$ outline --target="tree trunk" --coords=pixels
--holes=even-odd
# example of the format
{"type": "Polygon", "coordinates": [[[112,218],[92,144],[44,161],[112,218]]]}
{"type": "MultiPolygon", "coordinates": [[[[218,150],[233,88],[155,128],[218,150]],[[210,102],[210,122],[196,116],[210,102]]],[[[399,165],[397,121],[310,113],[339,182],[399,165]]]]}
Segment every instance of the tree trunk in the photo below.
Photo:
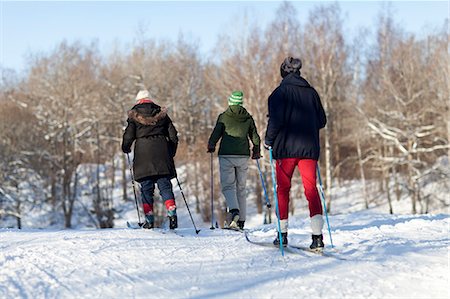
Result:
{"type": "Polygon", "coordinates": [[[127,182],[128,184],[126,172],[128,167],[127,168],[127,163],[125,155],[122,155],[122,193],[122,197],[123,201],[128,201],[127,190],[127,182]]]}
{"type": "Polygon", "coordinates": [[[199,185],[199,174],[200,176],[199,167],[199,162],[194,162],[194,193],[196,205],[195,207],[196,213],[200,213],[201,209],[200,208],[200,203],[199,196],[200,190],[198,189],[202,187],[200,186],[199,185]]]}
{"type": "Polygon", "coordinates": [[[383,177],[385,181],[386,192],[388,203],[389,209],[389,213],[392,214],[393,214],[393,210],[390,191],[389,180],[389,171],[385,166],[383,169],[383,177]]]}
{"type": "MultiPolygon", "coordinates": [[[[341,177],[340,171],[341,173],[341,167],[339,166],[334,169],[335,173],[334,178],[335,176],[335,182],[337,187],[340,187],[341,182],[340,175],[341,177]]],[[[341,161],[340,153],[340,149],[339,146],[335,146],[335,150],[334,148],[333,153],[335,156],[335,161],[341,161]]],[[[337,140],[337,136],[336,139],[334,140],[337,140]]]]}
{"type": "Polygon", "coordinates": [[[397,201],[400,201],[401,195],[401,191],[400,186],[398,181],[398,177],[397,173],[396,168],[394,165],[392,168],[392,174],[394,181],[394,189],[397,201]]]}
{"type": "MultiPolygon", "coordinates": [[[[411,197],[412,210],[412,214],[416,214],[417,212],[417,207],[416,209],[417,200],[416,202],[417,197],[416,196],[415,183],[413,177],[412,165],[408,165],[408,179],[409,193],[411,197]]],[[[410,158],[407,159],[410,160],[410,158]]]]}
{"type": "Polygon", "coordinates": [[[51,200],[50,198],[52,211],[50,218],[50,223],[51,225],[56,224],[57,203],[56,196],[57,196],[56,191],[56,175],[54,169],[52,165],[51,176],[51,183],[50,181],[51,187],[50,185],[51,193],[51,200]]]}
{"type": "Polygon", "coordinates": [[[331,195],[332,177],[331,172],[332,174],[331,157],[331,149],[330,138],[329,129],[325,127],[325,152],[326,174],[326,186],[325,184],[326,191],[325,189],[327,204],[327,212],[331,212],[331,195]]]}
{"type": "Polygon", "coordinates": [[[421,194],[420,185],[418,179],[415,183],[416,202],[419,203],[420,207],[420,213],[423,214],[425,210],[425,208],[422,201],[421,194]]]}
{"type": "Polygon", "coordinates": [[[427,197],[426,195],[425,202],[425,209],[424,213],[427,214],[429,213],[429,200],[431,196],[429,194],[427,197]]]}
{"type": "Polygon", "coordinates": [[[71,228],[71,221],[73,213],[73,209],[76,198],[78,182],[78,173],[76,168],[75,170],[74,183],[74,187],[72,191],[70,188],[70,184],[71,180],[68,181],[68,187],[67,185],[68,190],[67,197],[69,201],[68,204],[69,206],[67,211],[66,220],[66,228],[71,228]]]}
{"type": "MultiPolygon", "coordinates": [[[[447,140],[450,141],[450,108],[448,102],[448,98],[447,100],[447,140]]],[[[450,161],[450,147],[449,147],[447,152],[448,156],[448,160],[450,161]]],[[[447,81],[450,81],[450,77],[448,77],[449,80],[447,81]]]]}
{"type": "Polygon", "coordinates": [[[71,228],[71,215],[67,213],[66,212],[64,216],[65,222],[65,228],[71,228]]]}
{"type": "Polygon", "coordinates": [[[365,208],[368,209],[369,207],[369,202],[368,198],[367,191],[365,176],[364,167],[362,159],[361,147],[359,139],[357,137],[357,150],[359,166],[361,179],[363,192],[363,196],[365,204],[365,208]]]}
{"type": "Polygon", "coordinates": [[[111,172],[110,170],[111,180],[111,190],[110,197],[113,198],[113,193],[115,189],[115,183],[116,185],[115,176],[116,165],[115,160],[115,151],[113,151],[112,155],[111,172]]]}
{"type": "Polygon", "coordinates": [[[260,214],[262,213],[263,209],[263,202],[264,200],[262,194],[262,188],[261,181],[259,175],[259,173],[256,173],[254,179],[256,183],[256,190],[255,188],[256,195],[255,199],[256,201],[257,213],[260,214]]]}
{"type": "Polygon", "coordinates": [[[62,200],[63,206],[62,204],[65,220],[65,228],[71,228],[71,215],[69,206],[70,200],[70,179],[68,166],[67,149],[67,136],[66,138],[67,127],[66,130],[63,134],[63,165],[62,171],[63,181],[62,190],[63,188],[62,200]]]}
{"type": "Polygon", "coordinates": [[[21,204],[20,199],[16,201],[16,212],[18,216],[16,216],[17,224],[17,228],[20,229],[22,228],[21,221],[21,204]]]}

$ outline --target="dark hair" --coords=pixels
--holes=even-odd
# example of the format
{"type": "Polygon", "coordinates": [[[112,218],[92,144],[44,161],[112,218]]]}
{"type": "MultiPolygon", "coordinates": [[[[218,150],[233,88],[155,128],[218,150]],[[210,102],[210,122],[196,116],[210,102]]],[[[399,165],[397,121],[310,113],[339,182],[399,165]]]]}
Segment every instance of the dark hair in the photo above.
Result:
{"type": "Polygon", "coordinates": [[[288,57],[286,58],[285,58],[280,67],[280,73],[282,78],[286,77],[288,74],[293,73],[300,75],[300,70],[302,66],[302,61],[298,58],[288,57]]]}

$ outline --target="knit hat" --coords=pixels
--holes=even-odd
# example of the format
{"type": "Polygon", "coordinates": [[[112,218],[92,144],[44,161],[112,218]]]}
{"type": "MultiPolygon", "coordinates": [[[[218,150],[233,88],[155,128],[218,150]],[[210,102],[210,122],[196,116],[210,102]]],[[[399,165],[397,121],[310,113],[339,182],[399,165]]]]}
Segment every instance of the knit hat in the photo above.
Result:
{"type": "Polygon", "coordinates": [[[228,103],[230,106],[233,105],[242,105],[243,103],[243,92],[241,91],[233,91],[231,95],[228,99],[228,103]]]}
{"type": "Polygon", "coordinates": [[[149,98],[150,98],[150,94],[149,94],[148,90],[140,90],[137,95],[136,97],[136,101],[138,101],[142,99],[149,98]]]}
{"type": "Polygon", "coordinates": [[[302,66],[302,63],[300,59],[299,58],[287,57],[282,63],[280,67],[280,71],[281,75],[283,78],[287,76],[288,74],[293,73],[298,73],[296,74],[300,75],[300,70],[302,66]]]}

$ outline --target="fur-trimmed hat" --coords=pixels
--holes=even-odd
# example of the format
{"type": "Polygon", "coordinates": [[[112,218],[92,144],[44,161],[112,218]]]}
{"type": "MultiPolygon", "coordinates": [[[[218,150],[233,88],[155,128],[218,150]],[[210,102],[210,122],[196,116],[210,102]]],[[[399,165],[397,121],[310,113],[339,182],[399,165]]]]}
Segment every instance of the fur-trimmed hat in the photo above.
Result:
{"type": "Polygon", "coordinates": [[[300,70],[302,66],[302,63],[300,59],[298,58],[289,57],[285,58],[280,67],[280,71],[282,78],[286,77],[288,74],[293,73],[298,73],[296,74],[300,75],[300,70]]]}

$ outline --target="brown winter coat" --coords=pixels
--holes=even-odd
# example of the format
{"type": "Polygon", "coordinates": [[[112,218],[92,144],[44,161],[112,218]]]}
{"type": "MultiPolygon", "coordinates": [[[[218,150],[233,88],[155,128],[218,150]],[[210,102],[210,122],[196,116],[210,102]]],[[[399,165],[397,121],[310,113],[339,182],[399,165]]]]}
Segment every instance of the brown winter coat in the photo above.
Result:
{"type": "Polygon", "coordinates": [[[139,182],[151,177],[153,178],[167,176],[173,179],[176,175],[173,157],[176,153],[178,142],[177,132],[171,120],[167,114],[167,109],[161,107],[152,102],[135,105],[128,113],[127,126],[123,135],[122,150],[126,153],[131,152],[131,146],[135,140],[133,169],[135,180],[139,182]]]}

